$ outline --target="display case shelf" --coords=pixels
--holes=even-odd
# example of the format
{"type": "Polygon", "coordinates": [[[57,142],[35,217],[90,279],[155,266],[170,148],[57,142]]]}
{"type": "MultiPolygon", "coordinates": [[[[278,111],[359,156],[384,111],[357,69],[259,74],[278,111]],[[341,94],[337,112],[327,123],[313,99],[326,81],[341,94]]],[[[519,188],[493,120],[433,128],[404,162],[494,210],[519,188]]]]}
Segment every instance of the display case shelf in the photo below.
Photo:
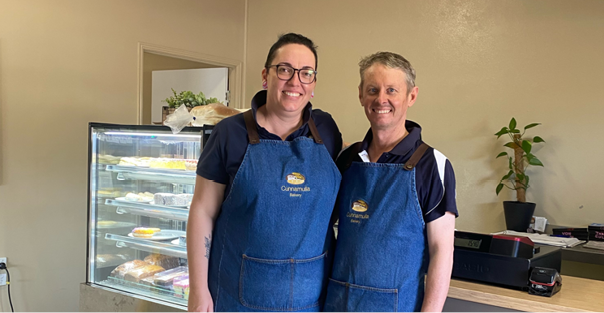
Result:
{"type": "Polygon", "coordinates": [[[188,302],[189,301],[185,299],[180,297],[175,297],[175,292],[172,290],[153,286],[149,286],[137,283],[129,282],[125,282],[121,280],[117,279],[113,277],[108,277],[107,281],[103,281],[103,285],[114,288],[127,291],[149,297],[156,298],[160,300],[180,305],[186,309],[188,302]]]}
{"type": "Polygon", "coordinates": [[[122,248],[130,248],[147,252],[172,256],[180,258],[187,258],[187,253],[186,246],[176,245],[169,242],[152,241],[145,239],[132,237],[113,234],[107,233],[104,239],[116,241],[116,246],[122,248]]]}
{"type": "Polygon", "coordinates": [[[121,214],[132,214],[151,217],[162,218],[183,221],[188,221],[189,210],[185,208],[177,208],[166,206],[132,202],[127,202],[111,199],[106,199],[104,204],[117,207],[116,213],[121,214]]]}
{"type": "Polygon", "coordinates": [[[196,174],[194,171],[177,170],[168,169],[150,168],[130,166],[111,165],[107,165],[106,171],[113,172],[117,172],[117,180],[146,180],[193,185],[195,184],[196,174]]]}

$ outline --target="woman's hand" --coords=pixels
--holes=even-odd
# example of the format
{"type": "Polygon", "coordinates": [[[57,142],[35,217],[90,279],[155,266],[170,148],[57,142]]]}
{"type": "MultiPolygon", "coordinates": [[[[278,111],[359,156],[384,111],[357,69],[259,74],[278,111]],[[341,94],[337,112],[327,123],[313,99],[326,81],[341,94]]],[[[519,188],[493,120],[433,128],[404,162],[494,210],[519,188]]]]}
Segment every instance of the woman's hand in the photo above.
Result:
{"type": "Polygon", "coordinates": [[[199,292],[190,292],[189,296],[188,305],[188,312],[213,312],[213,307],[214,307],[212,298],[208,289],[206,289],[199,292]]]}

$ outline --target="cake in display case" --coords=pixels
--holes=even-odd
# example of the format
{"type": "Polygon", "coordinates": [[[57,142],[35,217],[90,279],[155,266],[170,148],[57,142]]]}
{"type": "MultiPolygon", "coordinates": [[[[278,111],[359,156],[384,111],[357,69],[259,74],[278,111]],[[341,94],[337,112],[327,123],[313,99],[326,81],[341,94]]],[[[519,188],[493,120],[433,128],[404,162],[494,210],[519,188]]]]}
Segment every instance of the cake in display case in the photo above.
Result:
{"type": "Polygon", "coordinates": [[[186,308],[188,297],[188,274],[186,244],[186,224],[195,184],[197,163],[204,143],[211,131],[211,126],[185,128],[176,135],[167,126],[120,125],[89,123],[89,216],[87,283],[148,300],[186,308]]]}

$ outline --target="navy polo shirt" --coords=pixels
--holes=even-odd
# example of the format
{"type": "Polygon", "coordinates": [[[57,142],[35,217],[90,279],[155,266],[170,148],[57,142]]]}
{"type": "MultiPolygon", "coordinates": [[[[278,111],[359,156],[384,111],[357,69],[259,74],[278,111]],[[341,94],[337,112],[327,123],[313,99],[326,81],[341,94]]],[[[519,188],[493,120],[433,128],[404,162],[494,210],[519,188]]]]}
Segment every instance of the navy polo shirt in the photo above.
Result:
{"type": "MultiPolygon", "coordinates": [[[[454,213],[457,218],[458,214],[456,200],[455,177],[451,163],[444,155],[434,148],[429,147],[415,167],[416,183],[416,188],[419,201],[423,214],[425,223],[433,221],[444,215],[447,211],[454,213]]],[[[383,153],[376,163],[403,164],[408,161],[416,150],[423,142],[421,139],[421,128],[417,123],[407,120],[405,126],[409,134],[389,152],[383,153]]],[[[351,149],[345,149],[338,158],[337,163],[338,167],[342,173],[347,170],[346,165],[351,157],[354,162],[364,162],[358,154],[352,155],[351,149]]],[[[367,133],[362,143],[360,151],[366,151],[374,137],[371,128],[367,133]]]]}
{"type": "MultiPolygon", "coordinates": [[[[214,128],[202,152],[198,163],[197,174],[209,180],[226,185],[225,198],[229,193],[232,183],[245,155],[249,141],[243,114],[239,114],[220,121],[214,128]]],[[[312,104],[309,102],[303,111],[303,123],[301,127],[285,139],[291,141],[298,137],[311,135],[308,123],[311,115],[324,144],[334,161],[342,147],[342,136],[335,122],[330,114],[318,109],[312,109],[312,104]]],[[[267,91],[259,91],[252,100],[251,108],[256,119],[256,110],[266,104],[267,91]]],[[[278,135],[271,133],[257,124],[259,139],[282,140],[278,135]]],[[[270,158],[270,154],[265,157],[270,158]]]]}

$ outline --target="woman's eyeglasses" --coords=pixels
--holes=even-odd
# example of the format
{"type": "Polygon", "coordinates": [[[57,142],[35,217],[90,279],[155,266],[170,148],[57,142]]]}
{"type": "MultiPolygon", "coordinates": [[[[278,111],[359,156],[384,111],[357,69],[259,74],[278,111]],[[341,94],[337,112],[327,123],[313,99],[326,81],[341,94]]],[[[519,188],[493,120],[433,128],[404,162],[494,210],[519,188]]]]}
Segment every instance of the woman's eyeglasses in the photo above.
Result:
{"type": "Polygon", "coordinates": [[[267,68],[275,67],[276,69],[277,77],[281,80],[288,81],[292,78],[296,71],[298,72],[298,77],[301,83],[306,84],[311,84],[316,80],[316,76],[317,72],[311,68],[307,68],[297,69],[290,66],[282,64],[272,65],[267,68]]]}

